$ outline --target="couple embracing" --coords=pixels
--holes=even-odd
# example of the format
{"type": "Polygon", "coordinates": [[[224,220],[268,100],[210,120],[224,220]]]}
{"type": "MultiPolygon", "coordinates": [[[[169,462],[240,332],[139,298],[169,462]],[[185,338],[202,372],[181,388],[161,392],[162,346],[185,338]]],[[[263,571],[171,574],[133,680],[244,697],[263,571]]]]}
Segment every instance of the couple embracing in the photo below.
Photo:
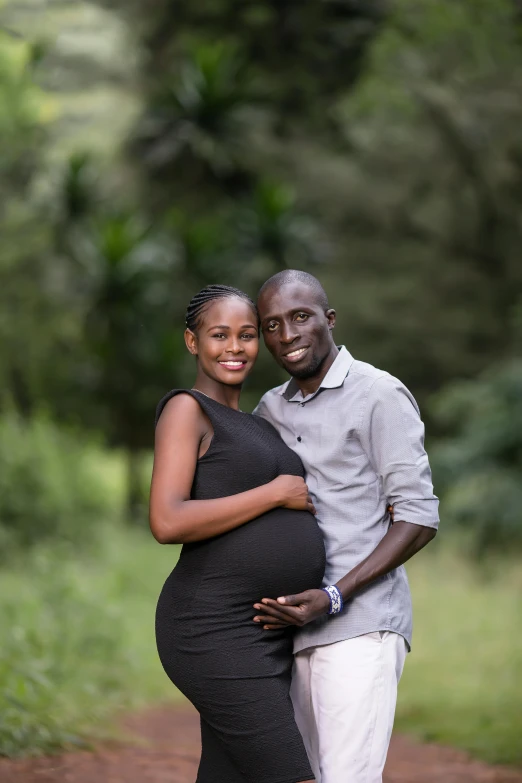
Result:
{"type": "Polygon", "coordinates": [[[403,563],[433,539],[438,523],[438,505],[423,444],[424,429],[415,400],[400,380],[357,359],[333,341],[335,314],[318,279],[306,273],[288,269],[270,278],[261,289],[256,306],[242,291],[224,286],[209,286],[194,297],[187,309],[185,339],[188,350],[197,358],[197,374],[193,389],[170,391],[158,405],[150,516],[151,530],[160,543],[183,543],[180,559],[163,587],[155,616],[158,652],[166,673],[200,712],[202,751],[197,783],[298,783],[314,779],[319,783],[380,783],[392,729],[398,684],[411,638],[411,599],[403,563]],[[292,376],[286,384],[266,392],[252,415],[239,410],[241,387],[256,361],[260,331],[274,360],[292,376]]]}

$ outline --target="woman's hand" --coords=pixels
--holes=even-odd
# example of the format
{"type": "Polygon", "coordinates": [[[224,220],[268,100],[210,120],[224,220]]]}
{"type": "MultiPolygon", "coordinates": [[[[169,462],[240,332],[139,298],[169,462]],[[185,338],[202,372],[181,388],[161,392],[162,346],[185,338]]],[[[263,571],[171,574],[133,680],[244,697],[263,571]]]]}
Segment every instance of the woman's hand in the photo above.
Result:
{"type": "Polygon", "coordinates": [[[289,475],[280,475],[270,483],[275,491],[279,506],[297,510],[305,510],[315,515],[316,511],[311,498],[309,494],[307,485],[302,477],[289,475]]]}
{"type": "Polygon", "coordinates": [[[201,500],[192,499],[191,492],[201,443],[203,438],[212,434],[213,429],[197,400],[189,394],[181,393],[172,397],[164,407],[156,429],[154,465],[150,499],[150,524],[152,532],[157,541],[163,544],[180,543],[184,544],[209,539],[227,532],[279,507],[284,507],[316,513],[304,480],[297,476],[283,475],[272,481],[249,490],[221,498],[201,500]]]}

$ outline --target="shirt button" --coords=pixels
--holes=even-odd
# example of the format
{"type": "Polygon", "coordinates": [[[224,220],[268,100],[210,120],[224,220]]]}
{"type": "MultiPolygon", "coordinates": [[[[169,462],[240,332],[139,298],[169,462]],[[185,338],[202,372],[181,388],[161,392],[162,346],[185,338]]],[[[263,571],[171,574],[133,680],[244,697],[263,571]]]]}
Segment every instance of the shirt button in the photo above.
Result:
{"type": "Polygon", "coordinates": [[[304,402],[300,402],[299,405],[301,407],[305,406],[304,405],[304,402]]]}
{"type": "Polygon", "coordinates": [[[300,442],[301,442],[302,439],[301,436],[297,436],[297,441],[300,442]]]}

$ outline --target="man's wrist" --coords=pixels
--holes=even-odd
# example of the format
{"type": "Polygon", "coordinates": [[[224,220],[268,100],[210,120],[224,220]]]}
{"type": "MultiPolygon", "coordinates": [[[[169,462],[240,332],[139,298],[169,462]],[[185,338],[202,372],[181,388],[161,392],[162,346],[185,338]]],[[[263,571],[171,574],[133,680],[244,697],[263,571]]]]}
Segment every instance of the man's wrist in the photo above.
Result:
{"type": "Polygon", "coordinates": [[[327,614],[329,613],[330,605],[330,600],[329,596],[324,589],[325,588],[320,588],[319,592],[323,601],[323,605],[322,610],[323,608],[323,614],[327,614]]]}
{"type": "Polygon", "coordinates": [[[322,589],[324,593],[328,596],[329,604],[327,611],[328,615],[338,614],[344,609],[344,602],[342,594],[338,587],[335,585],[330,585],[323,588],[322,589]]]}
{"type": "Polygon", "coordinates": [[[338,581],[335,585],[340,592],[343,598],[343,601],[346,602],[350,596],[353,591],[350,585],[347,584],[346,577],[338,581]]]}

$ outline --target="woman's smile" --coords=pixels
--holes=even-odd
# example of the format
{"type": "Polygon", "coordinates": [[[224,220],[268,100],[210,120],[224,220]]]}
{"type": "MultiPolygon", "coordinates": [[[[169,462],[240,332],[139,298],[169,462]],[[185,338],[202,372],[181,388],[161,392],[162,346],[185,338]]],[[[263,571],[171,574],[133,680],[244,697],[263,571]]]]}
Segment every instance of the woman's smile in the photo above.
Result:
{"type": "Polygon", "coordinates": [[[229,359],[225,360],[219,360],[218,363],[223,367],[229,370],[234,371],[242,370],[247,364],[247,360],[232,360],[229,359]]]}

